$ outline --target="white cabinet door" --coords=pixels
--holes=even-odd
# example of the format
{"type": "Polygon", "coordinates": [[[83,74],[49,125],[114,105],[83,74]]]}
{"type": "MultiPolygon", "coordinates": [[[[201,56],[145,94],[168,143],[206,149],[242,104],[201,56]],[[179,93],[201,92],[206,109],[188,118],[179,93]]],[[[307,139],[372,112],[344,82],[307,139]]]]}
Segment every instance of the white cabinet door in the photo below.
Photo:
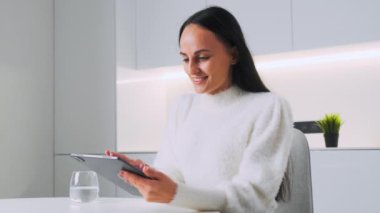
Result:
{"type": "Polygon", "coordinates": [[[292,51],[292,38],[291,15],[291,0],[285,0],[281,1],[271,0],[264,1],[254,0],[249,1],[245,0],[207,0],[208,6],[215,5],[220,6],[228,10],[236,17],[240,24],[250,49],[253,54],[264,54],[288,51],[292,51]]]}
{"type": "Polygon", "coordinates": [[[205,0],[194,0],[190,1],[178,0],[137,0],[136,16],[136,38],[137,44],[136,48],[137,64],[137,68],[139,69],[181,64],[181,60],[179,56],[178,39],[178,34],[181,24],[193,13],[205,7],[205,0]]]}
{"type": "Polygon", "coordinates": [[[55,0],[55,7],[55,154],[77,152],[88,152],[93,153],[102,152],[107,148],[114,148],[116,135],[116,74],[115,31],[115,9],[114,1],[102,0],[55,0]]]}
{"type": "Polygon", "coordinates": [[[42,0],[38,1],[0,1],[0,134],[0,198],[42,197],[53,196],[53,157],[52,153],[54,136],[53,131],[54,112],[53,105],[53,40],[53,28],[54,24],[53,1],[49,0],[42,0]]]}
{"type": "Polygon", "coordinates": [[[137,4],[136,0],[115,0],[115,13],[116,35],[116,48],[117,68],[128,69],[136,69],[136,61],[137,63],[136,54],[136,4],[137,4]]]}
{"type": "MultiPolygon", "coordinates": [[[[54,196],[59,197],[65,197],[69,196],[69,186],[71,175],[73,171],[85,171],[90,170],[84,166],[68,155],[60,155],[55,157],[55,179],[54,196]]],[[[116,187],[115,185],[99,175],[98,174],[99,184],[99,189],[100,189],[99,193],[100,197],[115,197],[116,193],[116,187]]]]}
{"type": "Polygon", "coordinates": [[[380,177],[380,149],[341,149],[331,148],[329,149],[311,150],[311,157],[312,183],[313,192],[314,208],[314,213],[339,212],[349,213],[366,212],[378,212],[380,207],[379,200],[379,195],[380,187],[379,183],[380,177]]]}
{"type": "Polygon", "coordinates": [[[325,46],[330,46],[380,40],[380,15],[379,11],[380,7],[380,1],[376,0],[356,0],[352,1],[340,0],[315,0],[311,1],[297,0],[293,0],[294,41],[294,45],[295,49],[307,49],[325,46]]]}

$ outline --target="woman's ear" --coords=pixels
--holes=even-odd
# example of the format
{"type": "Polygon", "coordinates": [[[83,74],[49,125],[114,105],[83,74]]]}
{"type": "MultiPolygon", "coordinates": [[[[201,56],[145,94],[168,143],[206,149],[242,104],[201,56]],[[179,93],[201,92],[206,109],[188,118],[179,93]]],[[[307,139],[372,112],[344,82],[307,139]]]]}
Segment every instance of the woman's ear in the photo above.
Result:
{"type": "Polygon", "coordinates": [[[231,65],[235,65],[238,61],[238,51],[236,47],[235,46],[230,49],[231,57],[232,55],[231,65]]]}

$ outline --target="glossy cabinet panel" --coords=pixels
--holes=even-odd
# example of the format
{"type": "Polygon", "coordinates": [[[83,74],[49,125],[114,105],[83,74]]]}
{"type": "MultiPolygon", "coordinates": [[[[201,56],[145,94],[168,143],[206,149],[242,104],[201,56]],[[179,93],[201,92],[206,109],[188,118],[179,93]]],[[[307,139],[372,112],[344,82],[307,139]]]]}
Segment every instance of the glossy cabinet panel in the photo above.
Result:
{"type": "Polygon", "coordinates": [[[137,0],[136,16],[136,34],[137,48],[136,46],[137,68],[140,69],[181,64],[181,59],[179,55],[178,40],[178,35],[181,24],[193,13],[205,7],[205,0],[180,1],[176,0],[162,0],[158,1],[152,0],[137,0]]]}
{"type": "Polygon", "coordinates": [[[247,42],[251,51],[254,55],[261,54],[266,54],[287,51],[292,51],[292,39],[291,0],[278,1],[274,0],[265,1],[255,0],[251,1],[241,0],[229,1],[231,0],[207,0],[208,6],[216,5],[224,8],[228,10],[236,17],[240,24],[247,42]]]}
{"type": "Polygon", "coordinates": [[[311,155],[314,208],[314,213],[337,212],[353,213],[362,212],[376,212],[380,209],[379,198],[380,184],[379,186],[380,174],[380,169],[379,165],[380,159],[380,149],[326,149],[312,150],[311,155]]]}
{"type": "Polygon", "coordinates": [[[294,47],[296,50],[301,49],[307,49],[320,47],[340,45],[380,40],[380,15],[379,11],[380,5],[380,1],[374,0],[359,0],[353,1],[337,0],[333,1],[325,0],[315,0],[311,1],[297,0],[293,0],[293,19],[294,47]]]}
{"type": "Polygon", "coordinates": [[[116,91],[115,38],[114,1],[94,0],[77,1],[73,0],[56,0],[55,5],[55,154],[65,154],[73,152],[102,152],[107,148],[114,148],[116,135],[116,91]]]}
{"type": "Polygon", "coordinates": [[[54,24],[53,1],[49,0],[23,1],[0,1],[0,132],[0,198],[41,197],[53,196],[53,164],[54,120],[53,95],[54,87],[53,81],[54,73],[54,63],[53,59],[54,49],[53,28],[54,24]]]}

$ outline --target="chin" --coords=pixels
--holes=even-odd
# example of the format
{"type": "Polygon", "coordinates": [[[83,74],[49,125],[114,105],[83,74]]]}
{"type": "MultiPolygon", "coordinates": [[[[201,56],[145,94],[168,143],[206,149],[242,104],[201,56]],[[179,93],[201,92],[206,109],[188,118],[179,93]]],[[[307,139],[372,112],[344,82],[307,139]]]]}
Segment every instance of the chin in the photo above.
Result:
{"type": "Polygon", "coordinates": [[[201,94],[206,93],[202,90],[196,90],[195,88],[194,92],[198,94],[201,94]]]}
{"type": "Polygon", "coordinates": [[[201,94],[206,93],[206,92],[205,88],[201,87],[203,88],[199,88],[198,86],[194,86],[194,89],[195,93],[201,94]]]}

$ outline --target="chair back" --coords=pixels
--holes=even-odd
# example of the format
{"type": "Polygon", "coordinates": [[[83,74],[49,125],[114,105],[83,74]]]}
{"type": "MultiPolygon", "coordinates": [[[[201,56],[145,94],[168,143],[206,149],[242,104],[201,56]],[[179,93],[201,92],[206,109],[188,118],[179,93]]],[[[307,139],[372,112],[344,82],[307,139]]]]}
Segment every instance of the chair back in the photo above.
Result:
{"type": "Polygon", "coordinates": [[[305,135],[300,131],[294,128],[293,139],[288,166],[288,170],[290,186],[290,197],[289,201],[282,203],[280,202],[277,209],[276,209],[275,213],[313,213],[313,203],[312,188],[311,171],[310,156],[310,152],[307,140],[305,135]]]}

